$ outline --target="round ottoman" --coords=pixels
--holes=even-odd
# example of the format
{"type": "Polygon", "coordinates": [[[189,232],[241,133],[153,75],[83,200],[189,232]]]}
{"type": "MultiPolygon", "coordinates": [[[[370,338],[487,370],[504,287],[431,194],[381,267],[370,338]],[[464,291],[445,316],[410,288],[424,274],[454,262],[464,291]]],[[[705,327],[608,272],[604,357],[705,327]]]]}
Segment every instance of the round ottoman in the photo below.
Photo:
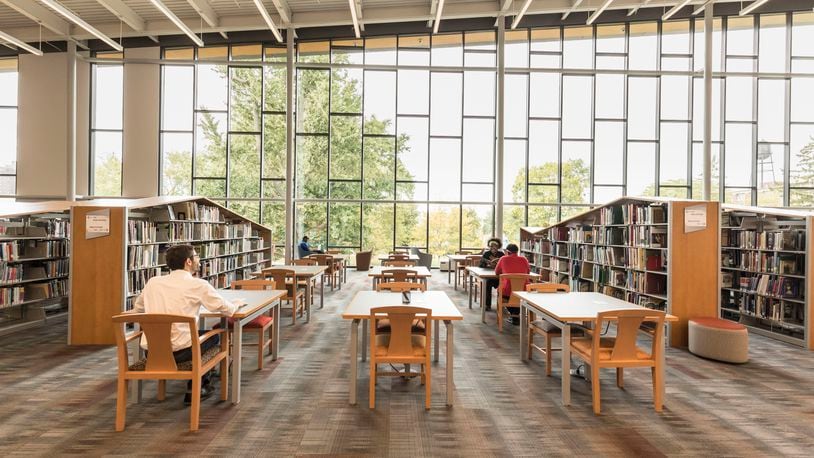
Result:
{"type": "Polygon", "coordinates": [[[744,363],[748,361],[748,335],[746,327],[736,322],[717,318],[691,318],[689,322],[688,333],[689,351],[696,355],[715,360],[733,363],[744,363]]]}

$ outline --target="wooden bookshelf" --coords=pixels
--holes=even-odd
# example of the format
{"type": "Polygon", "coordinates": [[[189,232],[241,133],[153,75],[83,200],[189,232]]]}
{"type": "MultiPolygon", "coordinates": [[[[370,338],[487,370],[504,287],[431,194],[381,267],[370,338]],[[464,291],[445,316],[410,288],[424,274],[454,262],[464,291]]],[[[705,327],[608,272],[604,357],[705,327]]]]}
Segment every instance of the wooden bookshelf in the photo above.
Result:
{"type": "Polygon", "coordinates": [[[540,266],[542,262],[542,257],[541,244],[543,229],[542,227],[520,227],[520,254],[526,257],[530,263],[532,272],[536,273],[540,273],[540,266]]]}
{"type": "Polygon", "coordinates": [[[810,302],[812,257],[810,252],[814,213],[794,210],[730,205],[723,205],[721,213],[720,286],[720,317],[745,324],[754,332],[809,349],[814,349],[814,325],[811,321],[812,306],[810,302]]]}
{"type": "Polygon", "coordinates": [[[681,347],[687,346],[687,319],[694,317],[717,317],[718,269],[719,204],[714,202],[679,200],[663,198],[625,197],[574,216],[544,229],[526,228],[521,233],[521,242],[532,258],[533,270],[540,272],[544,281],[569,284],[572,290],[600,292],[637,304],[665,311],[679,317],[679,322],[670,325],[668,337],[670,346],[681,347]],[[690,211],[703,209],[706,213],[706,223],[703,229],[685,232],[685,210],[691,207],[690,211]]]}
{"type": "Polygon", "coordinates": [[[43,202],[13,202],[0,205],[0,335],[43,324],[50,320],[67,317],[68,301],[70,238],[69,202],[61,201],[43,202]]]}
{"type": "Polygon", "coordinates": [[[75,262],[91,267],[77,272],[72,291],[71,344],[115,344],[110,317],[131,308],[141,289],[151,277],[169,272],[163,257],[167,248],[172,244],[185,243],[193,245],[199,254],[201,265],[198,276],[218,288],[228,288],[233,280],[251,278],[250,273],[271,264],[273,246],[271,230],[236,213],[208,199],[199,197],[157,197],[110,202],[89,201],[73,208],[75,246],[74,251],[75,262]],[[85,234],[85,220],[88,214],[109,211],[111,223],[109,236],[86,239],[85,234]]]}

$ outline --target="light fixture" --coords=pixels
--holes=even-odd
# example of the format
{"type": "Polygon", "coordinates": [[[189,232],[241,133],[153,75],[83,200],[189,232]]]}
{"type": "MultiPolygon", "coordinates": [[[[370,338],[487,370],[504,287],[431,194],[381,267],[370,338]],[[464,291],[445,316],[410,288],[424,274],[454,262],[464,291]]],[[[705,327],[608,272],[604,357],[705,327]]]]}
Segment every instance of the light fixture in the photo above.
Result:
{"type": "Polygon", "coordinates": [[[666,21],[668,20],[680,10],[692,1],[693,0],[683,0],[682,2],[676,5],[668,11],[662,16],[662,21],[666,21]]]}
{"type": "Polygon", "coordinates": [[[24,42],[1,31],[0,32],[0,39],[15,45],[20,48],[32,54],[39,56],[43,55],[42,51],[29,45],[24,42]]]}
{"type": "Polygon", "coordinates": [[[356,38],[360,38],[360,31],[358,19],[356,12],[356,7],[355,0],[348,0],[352,18],[355,35],[356,38]]]}
{"type": "Polygon", "coordinates": [[[180,29],[199,47],[204,47],[203,41],[190,29],[171,11],[159,0],[150,0],[151,3],[158,9],[180,29]]]}
{"type": "Polygon", "coordinates": [[[739,12],[739,16],[742,16],[750,13],[756,9],[769,1],[770,0],[757,0],[752,3],[744,8],[739,12]]]}
{"type": "Polygon", "coordinates": [[[614,0],[606,0],[599,9],[596,10],[588,19],[586,23],[586,25],[590,25],[609,7],[613,1],[614,0]]]}
{"type": "Polygon", "coordinates": [[[118,51],[123,51],[123,47],[110,38],[105,35],[69,10],[55,0],[39,0],[43,3],[67,19],[110,46],[112,48],[118,51]]]}
{"type": "Polygon", "coordinates": [[[439,29],[440,24],[440,20],[444,4],[444,0],[439,0],[438,5],[436,11],[436,15],[435,20],[433,26],[433,34],[437,34],[439,29]]]}
{"type": "Polygon", "coordinates": [[[526,12],[532,1],[533,0],[526,0],[519,12],[515,17],[511,25],[511,29],[515,29],[526,12]]]}
{"type": "Polygon", "coordinates": [[[282,43],[283,41],[282,37],[278,29],[273,22],[268,12],[263,4],[261,0],[254,0],[254,2],[261,15],[271,31],[277,40],[282,43]]]}

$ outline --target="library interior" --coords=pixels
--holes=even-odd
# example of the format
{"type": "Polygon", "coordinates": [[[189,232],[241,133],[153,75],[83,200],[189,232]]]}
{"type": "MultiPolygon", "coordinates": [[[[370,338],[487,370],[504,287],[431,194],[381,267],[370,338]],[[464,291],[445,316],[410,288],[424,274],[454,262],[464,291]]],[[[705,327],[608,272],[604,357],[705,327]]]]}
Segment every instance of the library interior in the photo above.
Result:
{"type": "Polygon", "coordinates": [[[814,444],[814,253],[814,48],[814,0],[0,0],[0,400],[0,455],[529,456],[581,454],[603,456],[807,456],[814,444]]]}

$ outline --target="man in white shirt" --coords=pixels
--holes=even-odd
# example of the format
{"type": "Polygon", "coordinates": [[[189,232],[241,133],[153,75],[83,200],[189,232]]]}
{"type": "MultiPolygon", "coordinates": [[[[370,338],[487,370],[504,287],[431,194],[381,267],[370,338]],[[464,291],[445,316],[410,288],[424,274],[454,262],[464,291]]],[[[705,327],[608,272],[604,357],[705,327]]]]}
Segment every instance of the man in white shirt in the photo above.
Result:
{"type": "MultiPolygon", "coordinates": [[[[213,286],[204,280],[193,276],[199,269],[199,258],[193,246],[184,244],[169,247],[166,253],[166,262],[171,271],[168,275],[151,277],[134,303],[134,311],[139,312],[180,315],[192,317],[198,320],[201,306],[213,312],[218,312],[229,316],[233,315],[240,305],[232,303],[222,297],[213,286]]],[[[190,329],[186,324],[172,324],[171,339],[175,361],[178,363],[192,360],[191,346],[192,342],[190,329]]],[[[201,343],[201,354],[221,343],[218,335],[201,343]]],[[[209,373],[202,378],[202,398],[207,397],[214,392],[209,381],[209,373]]],[[[147,350],[148,344],[146,337],[142,336],[141,347],[147,350]]],[[[188,392],[184,401],[188,403],[192,396],[188,392]]],[[[198,334],[203,334],[207,331],[201,330],[198,334]]],[[[192,388],[189,382],[188,389],[192,388]]]]}

